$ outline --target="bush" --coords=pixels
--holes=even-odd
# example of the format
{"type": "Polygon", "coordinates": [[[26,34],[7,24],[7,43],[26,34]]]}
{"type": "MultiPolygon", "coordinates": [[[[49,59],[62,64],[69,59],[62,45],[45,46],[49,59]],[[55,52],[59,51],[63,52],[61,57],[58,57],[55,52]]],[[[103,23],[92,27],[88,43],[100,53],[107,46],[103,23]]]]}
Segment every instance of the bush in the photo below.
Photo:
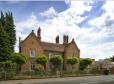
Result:
{"type": "Polygon", "coordinates": [[[83,70],[89,65],[93,62],[93,59],[87,58],[81,58],[80,61],[80,70],[83,70]]]}
{"type": "Polygon", "coordinates": [[[36,72],[34,73],[41,76],[45,75],[45,71],[43,66],[39,64],[38,64],[34,71],[36,72]]]}
{"type": "Polygon", "coordinates": [[[105,69],[107,70],[104,70],[104,75],[108,75],[109,74],[109,70],[105,69]]]}
{"type": "Polygon", "coordinates": [[[37,57],[36,61],[38,64],[45,65],[47,61],[47,57],[45,55],[41,55],[37,57]]]}
{"type": "Polygon", "coordinates": [[[21,71],[21,65],[25,64],[27,61],[26,55],[25,57],[23,54],[19,53],[13,53],[11,56],[11,58],[12,62],[16,64],[16,69],[17,73],[21,71]]]}
{"type": "Polygon", "coordinates": [[[68,57],[67,60],[67,64],[73,65],[77,63],[78,61],[79,60],[75,57],[71,56],[72,57],[68,57]]]}
{"type": "Polygon", "coordinates": [[[10,61],[5,61],[7,62],[0,62],[0,79],[11,79],[15,74],[15,68],[16,70],[15,66],[16,68],[15,64],[10,61]]]}
{"type": "Polygon", "coordinates": [[[50,60],[50,61],[53,66],[53,72],[56,73],[54,72],[59,73],[56,71],[60,70],[61,66],[61,65],[63,62],[63,58],[59,55],[55,55],[51,57],[50,60]]]}
{"type": "Polygon", "coordinates": [[[71,56],[67,58],[67,64],[71,65],[72,67],[72,74],[74,69],[75,71],[74,66],[77,62],[78,64],[78,59],[76,57],[72,56],[71,56]]]}

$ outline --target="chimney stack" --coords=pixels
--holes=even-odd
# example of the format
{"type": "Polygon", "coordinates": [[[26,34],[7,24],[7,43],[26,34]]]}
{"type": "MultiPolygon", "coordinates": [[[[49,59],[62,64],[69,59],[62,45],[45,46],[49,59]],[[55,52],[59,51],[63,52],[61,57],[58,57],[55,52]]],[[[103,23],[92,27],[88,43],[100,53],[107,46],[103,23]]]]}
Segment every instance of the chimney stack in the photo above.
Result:
{"type": "Polygon", "coordinates": [[[64,35],[63,38],[63,43],[64,45],[68,44],[68,35],[64,35]]]}
{"type": "Polygon", "coordinates": [[[56,39],[56,43],[60,44],[59,43],[59,36],[57,36],[56,39]]]}
{"type": "Polygon", "coordinates": [[[68,44],[69,40],[68,34],[66,38],[67,38],[67,42],[68,44]]]}
{"type": "Polygon", "coordinates": [[[41,41],[41,30],[39,26],[37,33],[37,36],[40,41],[41,41]]]}

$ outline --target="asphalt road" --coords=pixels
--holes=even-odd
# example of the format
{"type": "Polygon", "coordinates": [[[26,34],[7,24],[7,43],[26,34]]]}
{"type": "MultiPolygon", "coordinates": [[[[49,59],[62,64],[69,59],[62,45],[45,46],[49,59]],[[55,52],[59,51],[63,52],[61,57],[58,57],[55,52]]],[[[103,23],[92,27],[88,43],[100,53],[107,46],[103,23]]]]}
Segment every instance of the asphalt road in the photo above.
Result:
{"type": "Polygon", "coordinates": [[[114,75],[109,75],[107,76],[92,76],[78,77],[74,77],[60,78],[55,78],[41,79],[37,79],[23,80],[14,80],[4,81],[0,81],[0,84],[114,84],[114,75]]]}

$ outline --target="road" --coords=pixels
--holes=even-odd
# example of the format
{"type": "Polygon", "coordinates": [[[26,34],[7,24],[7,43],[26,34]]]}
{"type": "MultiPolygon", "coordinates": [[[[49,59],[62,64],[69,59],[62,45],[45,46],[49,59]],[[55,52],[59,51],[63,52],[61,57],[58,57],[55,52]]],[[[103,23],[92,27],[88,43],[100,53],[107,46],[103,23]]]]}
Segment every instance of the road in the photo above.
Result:
{"type": "Polygon", "coordinates": [[[31,79],[27,80],[29,79],[25,80],[14,80],[4,81],[0,81],[0,84],[114,84],[114,75],[109,75],[107,76],[92,76],[78,77],[74,77],[60,78],[55,78],[41,79],[31,79]]]}

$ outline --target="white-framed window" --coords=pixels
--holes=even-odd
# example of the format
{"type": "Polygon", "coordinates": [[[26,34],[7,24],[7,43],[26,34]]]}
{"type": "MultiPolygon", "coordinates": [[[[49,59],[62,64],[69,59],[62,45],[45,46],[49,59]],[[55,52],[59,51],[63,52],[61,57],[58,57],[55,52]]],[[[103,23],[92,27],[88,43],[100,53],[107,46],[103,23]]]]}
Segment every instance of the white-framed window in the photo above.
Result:
{"type": "Polygon", "coordinates": [[[35,57],[36,53],[35,50],[31,49],[33,50],[30,50],[30,57],[35,57]]]}
{"type": "Polygon", "coordinates": [[[49,60],[50,59],[52,55],[51,51],[48,55],[49,60]]]}
{"type": "Polygon", "coordinates": [[[35,68],[35,63],[31,63],[31,70],[34,70],[35,68]]]}

